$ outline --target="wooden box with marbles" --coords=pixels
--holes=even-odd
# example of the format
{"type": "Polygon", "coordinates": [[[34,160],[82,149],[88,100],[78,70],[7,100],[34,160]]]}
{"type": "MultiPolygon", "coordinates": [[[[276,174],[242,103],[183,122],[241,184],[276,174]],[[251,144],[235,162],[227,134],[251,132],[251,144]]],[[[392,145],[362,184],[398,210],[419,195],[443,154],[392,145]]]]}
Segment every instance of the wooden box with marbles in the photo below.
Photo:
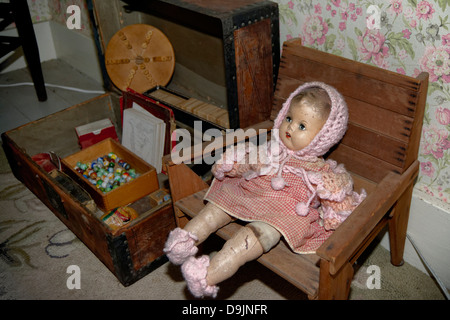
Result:
{"type": "Polygon", "coordinates": [[[62,170],[77,182],[91,195],[97,206],[106,212],[111,210],[131,203],[155,191],[159,188],[158,180],[155,168],[111,138],[109,138],[73,154],[61,160],[62,170]]]}

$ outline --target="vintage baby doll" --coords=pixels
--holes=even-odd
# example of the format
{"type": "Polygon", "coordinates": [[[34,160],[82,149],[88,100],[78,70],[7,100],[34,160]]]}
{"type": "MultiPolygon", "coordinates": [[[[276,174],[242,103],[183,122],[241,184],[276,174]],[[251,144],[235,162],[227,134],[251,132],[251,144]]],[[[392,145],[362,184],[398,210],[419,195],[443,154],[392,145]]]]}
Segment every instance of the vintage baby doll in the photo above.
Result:
{"type": "Polygon", "coordinates": [[[257,163],[249,163],[249,153],[257,146],[247,145],[245,152],[228,149],[212,169],[215,178],[205,197],[208,203],[198,215],[187,223],[184,229],[177,228],[170,233],[164,251],[171,262],[180,265],[189,290],[196,297],[210,296],[215,297],[218,291],[217,284],[232,276],[245,263],[255,259],[275,246],[282,236],[295,253],[313,253],[365,197],[364,189],[360,195],[353,191],[353,182],[346,170],[331,160],[325,161],[322,157],[330,148],[341,140],[346,130],[348,118],[347,107],[341,95],[333,88],[321,82],[311,82],[300,86],[290,96],[275,119],[272,140],[267,148],[261,153],[257,163]],[[209,235],[236,218],[250,222],[225,243],[222,249],[211,258],[206,255],[196,258],[197,245],[204,241],[209,235]]]}

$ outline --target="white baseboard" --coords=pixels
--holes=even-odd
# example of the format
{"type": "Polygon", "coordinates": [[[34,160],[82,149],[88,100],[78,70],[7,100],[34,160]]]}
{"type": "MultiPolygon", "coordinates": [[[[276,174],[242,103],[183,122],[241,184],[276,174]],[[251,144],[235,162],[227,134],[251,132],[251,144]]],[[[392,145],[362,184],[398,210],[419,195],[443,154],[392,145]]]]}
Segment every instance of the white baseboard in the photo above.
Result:
{"type": "MultiPolygon", "coordinates": [[[[447,209],[437,206],[429,196],[417,189],[414,189],[407,232],[416,245],[427,262],[447,288],[450,288],[450,213],[447,209]]],[[[404,260],[413,266],[425,273],[429,274],[416,251],[407,238],[405,247],[404,260]]],[[[389,250],[389,239],[387,233],[381,241],[381,245],[389,250]]]]}

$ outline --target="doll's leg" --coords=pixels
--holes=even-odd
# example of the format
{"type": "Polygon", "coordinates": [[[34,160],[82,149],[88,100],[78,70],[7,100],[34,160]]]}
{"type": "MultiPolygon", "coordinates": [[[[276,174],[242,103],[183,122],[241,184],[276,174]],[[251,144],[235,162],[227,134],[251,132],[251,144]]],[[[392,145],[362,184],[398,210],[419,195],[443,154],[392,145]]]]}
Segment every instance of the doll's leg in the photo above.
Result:
{"type": "Polygon", "coordinates": [[[199,214],[189,221],[183,229],[193,234],[197,237],[196,245],[201,243],[208,238],[211,234],[232,221],[234,219],[224,211],[218,207],[211,203],[207,203],[207,204],[199,213],[199,214]]]}
{"type": "Polygon", "coordinates": [[[221,227],[229,223],[232,219],[229,215],[219,208],[209,202],[199,214],[187,223],[184,229],[178,228],[171,231],[167,240],[163,251],[171,262],[177,265],[180,265],[185,262],[187,258],[196,254],[199,249],[195,246],[202,242],[212,233],[221,227]]]}
{"type": "Polygon", "coordinates": [[[252,222],[240,230],[237,234],[227,241],[221,250],[211,259],[206,280],[209,285],[217,284],[229,278],[236,273],[239,268],[247,262],[255,260],[260,257],[263,253],[267,252],[279,242],[281,235],[274,227],[262,222],[252,222]]]}
{"type": "Polygon", "coordinates": [[[217,284],[231,277],[245,263],[256,259],[264,253],[268,251],[278,243],[281,237],[280,233],[272,227],[264,223],[258,222],[249,224],[234,235],[231,239],[227,241],[223,247],[210,261],[208,256],[203,256],[199,258],[190,257],[182,266],[182,271],[190,291],[195,297],[210,296],[215,297],[218,290],[217,284]]]}

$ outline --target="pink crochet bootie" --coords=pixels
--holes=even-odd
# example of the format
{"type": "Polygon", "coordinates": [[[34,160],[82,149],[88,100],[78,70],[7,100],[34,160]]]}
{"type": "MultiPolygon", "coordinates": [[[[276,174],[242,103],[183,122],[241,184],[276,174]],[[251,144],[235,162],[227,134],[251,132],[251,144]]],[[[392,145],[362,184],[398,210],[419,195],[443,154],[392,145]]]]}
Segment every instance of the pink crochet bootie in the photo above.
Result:
{"type": "Polygon", "coordinates": [[[170,232],[163,251],[171,262],[174,264],[179,265],[183,264],[187,259],[197,253],[198,249],[194,244],[198,239],[195,235],[187,231],[180,228],[176,228],[170,232]]]}
{"type": "Polygon", "coordinates": [[[193,257],[189,257],[186,261],[181,267],[182,273],[186,281],[189,290],[194,296],[198,298],[202,298],[206,296],[216,297],[219,289],[217,286],[212,286],[208,285],[206,279],[207,273],[207,269],[210,263],[209,257],[205,255],[198,258],[193,257]]]}

